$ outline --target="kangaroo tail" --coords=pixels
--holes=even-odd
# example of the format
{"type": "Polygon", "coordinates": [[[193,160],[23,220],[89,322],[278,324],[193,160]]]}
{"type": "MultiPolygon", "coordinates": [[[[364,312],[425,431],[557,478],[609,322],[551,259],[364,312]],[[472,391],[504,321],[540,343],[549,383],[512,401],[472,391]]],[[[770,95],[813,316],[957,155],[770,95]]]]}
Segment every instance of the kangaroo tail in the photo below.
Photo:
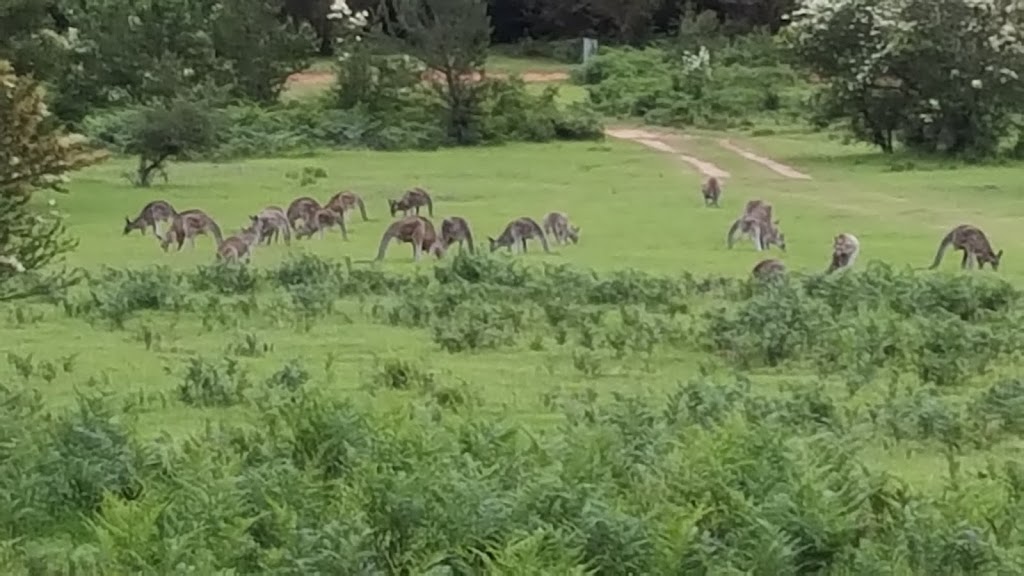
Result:
{"type": "Polygon", "coordinates": [[[428,213],[432,218],[433,216],[433,208],[432,199],[430,195],[428,193],[424,192],[424,194],[426,201],[428,209],[428,213]]]}
{"type": "Polygon", "coordinates": [[[224,239],[221,230],[219,226],[214,220],[210,219],[209,222],[209,226],[218,246],[223,243],[224,239]]]}
{"type": "Polygon", "coordinates": [[[952,243],[956,230],[948,232],[946,236],[944,236],[940,243],[933,263],[929,266],[929,270],[937,268],[940,264],[945,252],[952,243]]]}
{"type": "Polygon", "coordinates": [[[467,221],[465,224],[465,233],[468,247],[470,254],[475,254],[474,242],[472,232],[467,221]]]}
{"type": "Polygon", "coordinates": [[[341,213],[338,217],[338,223],[344,240],[348,241],[348,236],[347,227],[345,221],[344,213],[341,213]]]}
{"type": "Polygon", "coordinates": [[[397,230],[397,223],[394,223],[385,231],[380,242],[375,262],[383,261],[389,242],[395,237],[397,230]]]}
{"type": "Polygon", "coordinates": [[[734,244],[734,237],[736,232],[740,227],[743,221],[743,217],[736,219],[729,229],[727,235],[727,244],[729,248],[732,248],[734,244]]]}
{"type": "Polygon", "coordinates": [[[364,201],[361,196],[357,196],[356,201],[360,211],[363,221],[367,221],[368,219],[365,205],[364,201]]]}
{"type": "Polygon", "coordinates": [[[290,245],[292,230],[291,225],[287,218],[280,218],[279,216],[278,221],[279,226],[278,227],[282,232],[284,236],[286,245],[290,245]]]}

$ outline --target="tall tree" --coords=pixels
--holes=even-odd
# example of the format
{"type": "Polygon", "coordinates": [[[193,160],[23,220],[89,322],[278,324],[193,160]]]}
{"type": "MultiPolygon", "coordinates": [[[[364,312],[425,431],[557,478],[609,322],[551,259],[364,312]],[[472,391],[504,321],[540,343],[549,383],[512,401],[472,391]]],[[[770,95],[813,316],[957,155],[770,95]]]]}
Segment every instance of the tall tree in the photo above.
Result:
{"type": "Polygon", "coordinates": [[[45,104],[43,91],[32,78],[15,75],[12,65],[7,61],[0,60],[0,142],[0,300],[10,300],[48,292],[63,287],[76,280],[73,273],[62,269],[43,272],[44,268],[75,247],[77,242],[67,237],[59,213],[39,209],[31,203],[33,193],[42,189],[60,189],[67,172],[99,160],[98,156],[88,154],[79,140],[62,132],[49,114],[45,104]]]}
{"type": "Polygon", "coordinates": [[[392,37],[398,39],[407,53],[423,61],[431,73],[432,84],[444,100],[448,112],[446,125],[449,136],[459,144],[469,144],[475,142],[474,118],[478,112],[480,94],[474,80],[483,73],[488,51],[491,28],[485,0],[394,0],[396,26],[390,30],[392,37]]]}

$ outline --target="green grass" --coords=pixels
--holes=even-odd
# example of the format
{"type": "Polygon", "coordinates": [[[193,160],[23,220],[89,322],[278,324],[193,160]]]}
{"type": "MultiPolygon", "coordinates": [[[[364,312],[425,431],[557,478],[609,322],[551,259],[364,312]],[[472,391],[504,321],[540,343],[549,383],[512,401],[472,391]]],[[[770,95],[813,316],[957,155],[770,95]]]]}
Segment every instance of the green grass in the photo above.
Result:
{"type": "MultiPolygon", "coordinates": [[[[270,204],[285,206],[296,196],[309,195],[324,200],[338,189],[352,189],[366,198],[371,222],[352,221],[348,243],[338,235],[258,249],[253,264],[269,266],[298,251],[362,261],[372,258],[388,218],[386,200],[417,184],[433,191],[436,221],[453,214],[469,218],[482,246],[512,218],[527,215],[539,220],[550,210],[565,210],[582,229],[581,244],[519,257],[531,262],[567,262],[604,271],[632,267],[652,272],[745,276],[762,257],[745,242],[728,251],[724,233],[747,200],[757,197],[773,202],[790,248],[782,257],[791,269],[816,271],[828,265],[832,237],[839,232],[857,233],[863,247],[858,267],[873,259],[915,268],[929,264],[940,236],[957,223],[970,222],[985,228],[996,247],[1007,252],[998,275],[1024,286],[1024,241],[1015,228],[1024,216],[1024,196],[1016,189],[1022,170],[1015,166],[948,170],[929,164],[917,170],[887,171],[891,161],[867,149],[805,136],[731,138],[739,143],[813,175],[813,181],[789,180],[715,145],[716,135],[708,134],[680,144],[685,151],[729,170],[722,209],[703,208],[699,192],[700,177],[675,158],[621,141],[512,146],[417,153],[330,152],[307,158],[260,160],[221,164],[175,164],[169,168],[170,183],[137,190],[119,176],[134,163],[123,158],[75,174],[69,196],[53,196],[68,215],[70,232],[82,240],[70,262],[94,271],[103,266],[134,267],[162,264],[184,270],[213,260],[212,240],[201,236],[197,249],[163,254],[153,236],[121,235],[123,220],[157,197],[169,200],[177,209],[203,208],[229,232],[247,223],[247,216],[270,204]],[[305,188],[284,175],[307,166],[323,167],[329,177],[305,188]]],[[[194,353],[218,356],[244,332],[255,331],[275,348],[266,357],[244,361],[257,380],[266,377],[291,358],[302,359],[318,382],[341,394],[378,402],[402,402],[401,393],[369,399],[359,390],[378,353],[416,357],[451,380],[464,380],[486,400],[485,410],[516,413],[525,422],[538,425],[554,418],[539,402],[544,392],[592,387],[600,393],[664,389],[694,374],[703,356],[689,349],[660,353],[650,374],[609,364],[608,374],[591,380],[574,369],[568,352],[516,350],[452,355],[440,353],[425,332],[375,325],[364,319],[357,302],[344,302],[339,312],[305,333],[268,324],[204,331],[196,315],[149,314],[118,331],[68,318],[56,307],[32,305],[44,318],[22,326],[15,322],[13,304],[0,308],[0,338],[4,351],[34,355],[38,362],[78,353],[75,370],[46,385],[35,376],[31,381],[54,406],[66,405],[91,376],[124,394],[164,394],[168,404],[143,420],[148,433],[193,431],[205,418],[244,418],[245,412],[200,410],[179,405],[173,394],[185,359],[194,353]],[[161,333],[160,343],[147,351],[139,335],[144,323],[161,333]],[[326,376],[323,365],[332,354],[337,359],[332,378],[326,376]]],[[[925,485],[946,463],[933,451],[905,458],[902,450],[880,451],[871,460],[925,485]]],[[[392,245],[384,266],[395,271],[429,270],[431,262],[412,263],[409,245],[392,245]]],[[[761,373],[770,381],[786,381],[807,374],[761,373]]],[[[13,368],[0,359],[0,380],[16,379],[13,368]]],[[[958,254],[948,255],[943,268],[952,271],[959,265],[958,254]]]]}

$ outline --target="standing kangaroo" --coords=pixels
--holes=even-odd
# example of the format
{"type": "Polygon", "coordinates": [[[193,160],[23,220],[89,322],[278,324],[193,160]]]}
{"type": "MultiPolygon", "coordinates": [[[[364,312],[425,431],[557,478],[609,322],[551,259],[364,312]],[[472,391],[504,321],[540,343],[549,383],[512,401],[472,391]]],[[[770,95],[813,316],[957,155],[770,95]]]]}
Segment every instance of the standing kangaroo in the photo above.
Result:
{"type": "Polygon", "coordinates": [[[195,249],[195,237],[201,234],[207,234],[212,235],[219,246],[223,241],[223,236],[219,225],[207,214],[203,211],[198,209],[190,209],[177,214],[173,220],[170,227],[165,234],[161,242],[161,248],[166,252],[171,243],[176,243],[179,252],[187,239],[191,247],[195,249]]]}
{"type": "Polygon", "coordinates": [[[722,192],[720,182],[716,177],[712,176],[701,186],[701,192],[706,206],[719,207],[719,201],[722,192]]]}
{"type": "Polygon", "coordinates": [[[301,219],[306,226],[312,220],[315,213],[322,208],[317,200],[309,197],[299,197],[291,202],[286,212],[286,217],[291,228],[297,229],[296,223],[301,219]]]}
{"type": "Polygon", "coordinates": [[[578,244],[580,228],[576,226],[571,226],[568,217],[564,212],[549,212],[543,219],[543,229],[546,234],[550,234],[558,244],[566,244],[567,240],[571,240],[573,244],[578,244]]]}
{"type": "Polygon", "coordinates": [[[833,242],[833,253],[831,262],[825,274],[852,267],[859,253],[860,245],[858,238],[852,234],[847,233],[843,233],[834,237],[833,242]]]}
{"type": "Polygon", "coordinates": [[[976,261],[979,269],[983,268],[985,263],[991,264],[993,270],[997,270],[1003,254],[1003,249],[996,254],[983,231],[973,225],[963,224],[956,227],[944,236],[940,243],[934,260],[929,269],[934,269],[939,266],[946,250],[951,246],[956,250],[962,250],[964,254],[961,264],[961,269],[972,269],[976,261]]]}
{"type": "Polygon", "coordinates": [[[332,196],[324,206],[324,208],[332,210],[340,214],[344,214],[350,211],[358,205],[363,222],[368,220],[365,204],[361,196],[349,191],[339,192],[332,196]]]}
{"type": "Polygon", "coordinates": [[[177,215],[177,211],[167,202],[162,200],[156,200],[146,204],[135,219],[125,218],[125,225],[122,234],[127,235],[133,230],[139,229],[144,236],[146,227],[151,227],[155,236],[159,239],[161,235],[158,230],[157,225],[158,222],[167,222],[173,219],[177,215]]]}
{"type": "Polygon", "coordinates": [[[412,215],[393,222],[385,231],[380,242],[375,262],[383,260],[388,246],[392,239],[398,239],[401,243],[412,243],[414,261],[419,261],[423,251],[427,251],[440,258],[444,251],[443,242],[439,241],[434,227],[430,220],[420,216],[412,215]]]}
{"type": "Polygon", "coordinates": [[[216,260],[223,262],[251,261],[252,254],[254,246],[258,243],[262,235],[262,221],[258,219],[251,220],[252,224],[247,228],[243,229],[238,233],[229,237],[219,244],[216,253],[216,260]]]}
{"type": "Polygon", "coordinates": [[[510,222],[497,239],[488,237],[491,253],[501,247],[508,247],[511,252],[521,246],[523,253],[527,250],[526,243],[527,239],[535,238],[539,240],[545,252],[550,252],[547,240],[544,231],[536,221],[528,217],[521,217],[510,222]]]}
{"type": "Polygon", "coordinates": [[[462,253],[464,241],[467,244],[470,254],[475,254],[472,232],[468,221],[463,218],[457,216],[454,216],[443,219],[441,226],[441,241],[446,249],[454,243],[458,242],[460,255],[462,253]]]}
{"type": "Polygon", "coordinates": [[[743,235],[750,235],[756,250],[761,251],[766,249],[772,244],[777,244],[784,252],[786,249],[785,236],[780,232],[778,220],[772,221],[772,206],[760,200],[750,200],[745,206],[743,214],[731,225],[727,235],[727,244],[730,249],[734,244],[734,236],[738,230],[743,235]]]}
{"type": "Polygon", "coordinates": [[[756,278],[762,280],[774,277],[780,276],[785,273],[785,266],[780,260],[772,258],[759,261],[752,270],[752,275],[756,278]]]}
{"type": "Polygon", "coordinates": [[[428,209],[428,214],[433,218],[433,210],[431,197],[427,191],[419,187],[415,187],[403,193],[405,194],[398,200],[388,199],[390,211],[392,217],[396,216],[400,210],[405,216],[413,209],[418,216],[421,207],[425,205],[428,209]]]}
{"type": "Polygon", "coordinates": [[[261,210],[256,216],[250,216],[250,220],[261,220],[261,235],[260,242],[268,245],[283,235],[285,244],[290,246],[291,234],[292,230],[285,211],[278,206],[269,206],[261,210]]]}

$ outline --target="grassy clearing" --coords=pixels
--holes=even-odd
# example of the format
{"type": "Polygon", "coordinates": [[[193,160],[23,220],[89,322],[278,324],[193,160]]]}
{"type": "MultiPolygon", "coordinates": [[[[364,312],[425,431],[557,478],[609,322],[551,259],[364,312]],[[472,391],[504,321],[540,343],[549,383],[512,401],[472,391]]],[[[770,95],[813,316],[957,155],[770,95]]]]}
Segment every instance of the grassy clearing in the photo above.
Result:
{"type": "MultiPolygon", "coordinates": [[[[631,267],[662,274],[746,276],[762,255],[743,242],[730,252],[723,241],[726,229],[749,198],[760,197],[774,203],[790,248],[783,258],[791,269],[817,271],[827,266],[832,235],[845,231],[857,233],[864,247],[858,267],[879,259],[897,266],[927,266],[944,231],[965,220],[983,227],[1007,254],[999,276],[1024,285],[1024,266],[1015,263],[1024,243],[1012,227],[1024,214],[1024,200],[1013,190],[1021,169],[1013,167],[887,171],[888,160],[862,149],[845,147],[814,137],[732,137],[734,142],[812,174],[813,181],[788,180],[715,144],[720,135],[706,134],[678,143],[680,150],[707,159],[730,171],[722,210],[703,208],[698,191],[700,178],[678,160],[629,143],[526,145],[419,153],[341,152],[296,159],[257,160],[222,164],[174,164],[170,183],[147,190],[133,189],[119,174],[133,165],[129,160],[112,161],[76,175],[70,196],[55,196],[82,244],[70,261],[93,271],[105,266],[138,267],[161,263],[183,271],[213,260],[212,240],[200,237],[197,249],[164,254],[151,236],[121,236],[122,219],[153,198],[165,198],[179,209],[203,207],[229,232],[245,223],[248,215],[269,204],[285,205],[300,194],[324,199],[342,187],[364,195],[372,221],[351,223],[349,243],[337,235],[260,249],[254,258],[257,267],[274,266],[296,251],[358,261],[371,259],[388,218],[386,199],[413,185],[423,185],[435,193],[435,222],[448,215],[468,217],[482,247],[510,219],[527,214],[539,220],[549,210],[564,210],[582,227],[581,243],[542,254],[532,244],[525,262],[567,263],[607,271],[631,267]],[[303,188],[285,175],[308,166],[325,168],[328,178],[303,188]]],[[[514,413],[526,423],[541,424],[555,418],[541,400],[546,392],[592,389],[603,395],[615,391],[664,390],[695,374],[702,362],[724,367],[705,354],[689,349],[659,351],[646,372],[607,361],[602,376],[587,376],[575,367],[571,351],[547,345],[544,350],[515,349],[450,355],[440,352],[424,331],[370,324],[360,303],[348,299],[306,333],[265,319],[231,319],[228,325],[205,329],[200,314],[146,313],[117,331],[65,316],[61,309],[40,303],[19,314],[12,305],[0,309],[0,338],[8,352],[52,363],[73,355],[73,370],[45,383],[37,373],[28,379],[54,405],[65,405],[89,377],[128,398],[150,395],[161,398],[143,423],[148,433],[193,431],[205,418],[245,418],[244,410],[185,407],[173,396],[187,357],[196,353],[217,357],[252,334],[273,347],[264,356],[242,360],[257,381],[267,377],[289,359],[301,359],[318,383],[345,395],[375,402],[403,403],[403,392],[368,397],[360,390],[378,355],[406,355],[456,381],[465,381],[485,400],[481,410],[514,413]]],[[[870,460],[927,487],[946,463],[939,452],[923,449],[907,459],[903,447],[894,453],[880,447],[870,452],[870,460]]],[[[392,245],[384,269],[409,272],[430,269],[432,263],[413,264],[408,245],[392,245]]],[[[811,379],[811,372],[784,368],[754,371],[754,379],[767,385],[811,379]]],[[[18,379],[14,364],[0,362],[0,380],[18,379]]],[[[960,259],[951,252],[942,268],[955,271],[960,259]]]]}

